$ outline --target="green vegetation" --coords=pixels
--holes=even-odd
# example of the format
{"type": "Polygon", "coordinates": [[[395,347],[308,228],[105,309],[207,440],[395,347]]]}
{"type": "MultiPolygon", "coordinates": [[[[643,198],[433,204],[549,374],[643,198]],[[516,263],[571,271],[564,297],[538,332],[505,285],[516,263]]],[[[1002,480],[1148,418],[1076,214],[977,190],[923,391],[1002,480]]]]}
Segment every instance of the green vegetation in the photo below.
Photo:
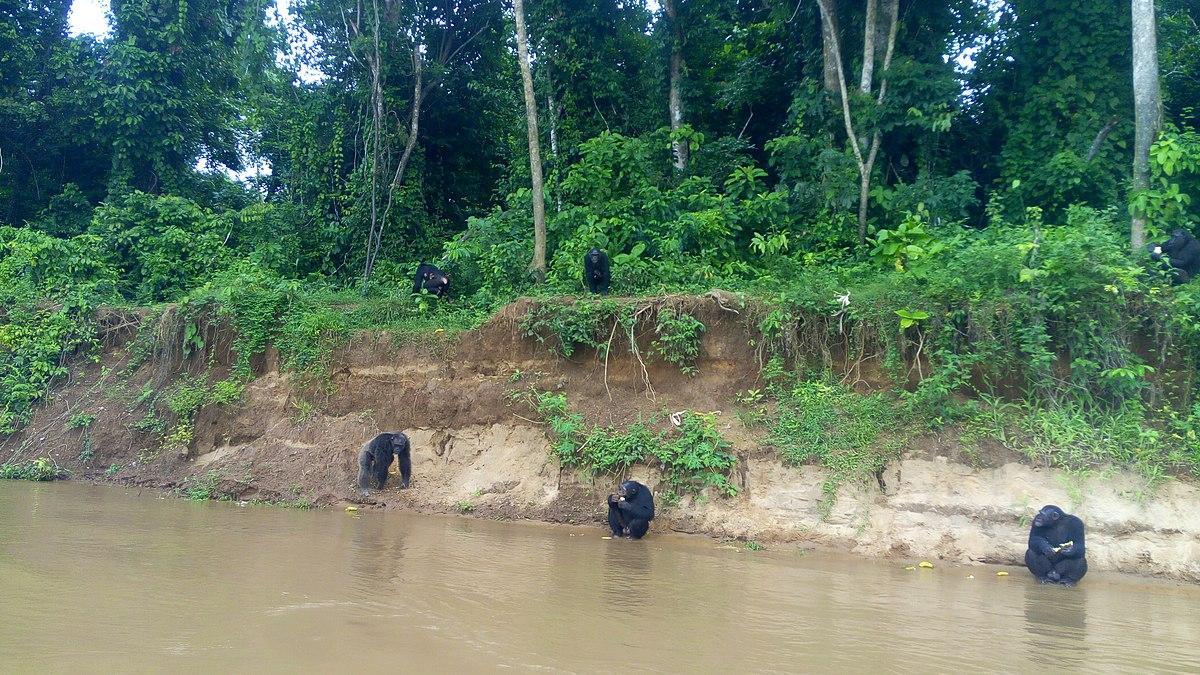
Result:
{"type": "Polygon", "coordinates": [[[589,426],[580,414],[569,411],[566,395],[559,393],[529,390],[513,392],[513,398],[527,403],[548,425],[554,440],[554,451],[564,465],[578,467],[590,473],[621,474],[637,463],[651,462],[660,467],[667,490],[689,492],[712,486],[727,497],[737,494],[737,487],[729,480],[737,460],[716,428],[714,414],[689,412],[680,415],[678,429],[673,431],[656,431],[651,423],[635,423],[623,428],[589,426]]]}
{"type": "Polygon", "coordinates": [[[653,341],[652,350],[666,361],[673,364],[686,374],[695,374],[696,370],[694,364],[699,352],[701,335],[705,330],[704,323],[692,316],[670,308],[660,312],[654,329],[658,337],[653,341]]]}
{"type": "Polygon", "coordinates": [[[315,504],[311,501],[305,498],[297,497],[293,497],[285,499],[251,499],[247,503],[254,506],[264,506],[282,508],[288,508],[304,510],[315,508],[315,504]]]}
{"type": "Polygon", "coordinates": [[[814,459],[831,471],[823,486],[823,511],[828,514],[838,487],[847,481],[864,479],[883,469],[887,462],[897,459],[906,437],[905,421],[911,422],[917,417],[910,413],[905,420],[904,409],[894,399],[883,393],[860,395],[838,384],[812,380],[798,382],[792,387],[775,387],[778,398],[778,413],[770,422],[769,442],[775,447],[784,461],[798,464],[814,459]]]}
{"type": "Polygon", "coordinates": [[[187,477],[177,490],[184,497],[193,501],[227,500],[231,497],[220,490],[220,484],[224,478],[217,470],[211,470],[201,475],[187,477]]]}
{"type": "Polygon", "coordinates": [[[39,481],[43,482],[57,479],[66,474],[50,458],[40,457],[27,462],[14,464],[5,463],[0,465],[0,479],[39,481]]]}
{"type": "MultiPolygon", "coordinates": [[[[104,317],[140,324],[129,371],[152,362],[159,372],[141,392],[124,393],[143,413],[135,428],[161,436],[163,448],[186,449],[205,405],[236,405],[268,345],[304,383],[328,386],[333,353],[365,329],[436,347],[520,297],[532,297],[517,329],[565,358],[610,358],[613,348],[699,376],[705,323],[688,298],[718,288],[740,294],[727,316],[748,326],[768,384],[739,398],[741,422],[766,432],[787,462],[818,462],[832,470],[826,489],[870,476],[908,440],[932,432],[994,439],[1036,461],[1079,471],[1104,465],[1133,466],[1149,478],[1200,471],[1200,381],[1200,284],[1175,285],[1131,240],[1130,212],[1145,216],[1149,237],[1198,226],[1200,61],[1194,2],[1157,0],[1163,124],[1150,151],[1148,188],[1129,189],[1133,126],[1129,6],[1068,0],[905,4],[891,49],[881,12],[874,50],[895,58],[864,69],[865,2],[837,2],[841,60],[824,48],[818,3],[682,2],[676,26],[657,3],[601,1],[575,12],[558,0],[528,2],[546,181],[545,260],[534,260],[533,201],[511,15],[497,2],[409,4],[379,15],[349,14],[337,0],[294,2],[291,21],[275,22],[262,2],[114,3],[108,39],[68,34],[68,0],[27,0],[0,17],[0,435],[18,431],[74,361],[95,357],[104,317]],[[616,298],[581,298],[580,256],[593,245],[610,253],[616,298]],[[420,259],[436,262],[452,277],[449,301],[411,293],[411,274],[420,259]],[[666,116],[672,52],[683,60],[680,119],[666,116]],[[234,333],[232,372],[213,374],[225,328],[234,333]]],[[[620,472],[637,462],[658,462],[680,491],[710,485],[728,494],[734,459],[704,414],[613,429],[588,428],[557,394],[529,394],[554,433],[562,461],[589,471],[620,472]]],[[[89,438],[90,416],[82,412],[66,422],[89,438]]],[[[315,403],[296,400],[296,419],[311,417],[315,403]]]]}
{"type": "Polygon", "coordinates": [[[87,413],[77,413],[67,420],[67,427],[73,429],[83,428],[86,429],[95,421],[95,415],[87,413]]]}
{"type": "Polygon", "coordinates": [[[580,348],[592,349],[602,358],[607,358],[618,337],[632,355],[642,360],[639,336],[645,328],[652,328],[656,337],[649,344],[649,351],[688,374],[695,374],[694,361],[698,355],[700,342],[705,326],[700,320],[672,304],[672,297],[659,300],[629,301],[582,299],[572,301],[550,298],[535,302],[520,319],[519,326],[523,336],[551,346],[551,351],[565,358],[572,358],[580,348]]]}

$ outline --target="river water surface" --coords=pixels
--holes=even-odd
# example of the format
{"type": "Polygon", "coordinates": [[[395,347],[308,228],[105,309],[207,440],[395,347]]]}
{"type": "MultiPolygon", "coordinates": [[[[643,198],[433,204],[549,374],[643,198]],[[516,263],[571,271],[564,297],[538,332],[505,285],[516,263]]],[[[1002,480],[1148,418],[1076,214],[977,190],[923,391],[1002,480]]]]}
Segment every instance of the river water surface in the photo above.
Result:
{"type": "Polygon", "coordinates": [[[578,528],[391,513],[294,510],[159,498],[155,493],[70,483],[40,484],[0,481],[0,671],[369,672],[607,671],[732,672],[1165,671],[1200,672],[1200,588],[1093,571],[1077,589],[1038,586],[1022,568],[998,578],[995,567],[939,566],[909,571],[901,563],[806,553],[794,545],[751,553],[701,538],[654,535],[640,542],[604,540],[600,528],[578,528]]]}

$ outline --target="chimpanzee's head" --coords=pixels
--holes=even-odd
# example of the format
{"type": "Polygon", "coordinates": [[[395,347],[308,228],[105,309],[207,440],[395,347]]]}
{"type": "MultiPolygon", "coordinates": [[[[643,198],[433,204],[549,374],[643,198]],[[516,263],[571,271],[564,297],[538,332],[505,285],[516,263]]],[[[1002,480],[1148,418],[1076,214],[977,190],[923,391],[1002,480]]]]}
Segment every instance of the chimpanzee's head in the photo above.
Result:
{"type": "Polygon", "coordinates": [[[404,445],[405,441],[405,437],[402,433],[398,432],[393,432],[391,436],[391,443],[393,450],[398,451],[402,449],[404,445]]]}
{"type": "Polygon", "coordinates": [[[600,259],[601,252],[598,248],[594,247],[588,251],[587,256],[589,260],[592,264],[597,264],[600,259]]]}
{"type": "Polygon", "coordinates": [[[1063,511],[1058,507],[1054,505],[1046,505],[1038,513],[1032,522],[1035,527],[1044,527],[1052,525],[1065,515],[1063,511]]]}
{"type": "Polygon", "coordinates": [[[636,496],[639,490],[639,485],[633,481],[624,481],[618,488],[617,492],[618,496],[627,499],[631,499],[636,496]]]}
{"type": "Polygon", "coordinates": [[[1190,233],[1183,229],[1175,229],[1168,240],[1159,246],[1158,252],[1160,256],[1164,251],[1169,255],[1176,254],[1183,250],[1191,237],[1190,233]]]}

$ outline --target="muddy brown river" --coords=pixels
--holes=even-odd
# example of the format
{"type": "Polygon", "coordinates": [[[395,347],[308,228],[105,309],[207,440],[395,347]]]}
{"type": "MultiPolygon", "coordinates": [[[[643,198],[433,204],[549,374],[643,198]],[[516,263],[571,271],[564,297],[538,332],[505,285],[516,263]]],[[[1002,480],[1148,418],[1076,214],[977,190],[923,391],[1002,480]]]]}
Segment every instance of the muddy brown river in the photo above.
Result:
{"type": "Polygon", "coordinates": [[[947,672],[965,669],[1012,672],[1053,671],[1200,672],[1200,588],[1094,571],[1075,589],[1038,586],[1019,568],[1000,578],[995,567],[937,566],[934,570],[905,570],[902,563],[807,553],[793,544],[751,553],[706,539],[658,534],[640,542],[604,540],[600,527],[567,527],[377,512],[305,511],[224,503],[194,503],[134,490],[68,483],[40,484],[0,481],[0,672],[486,672],[498,670],[568,672],[947,672]]]}

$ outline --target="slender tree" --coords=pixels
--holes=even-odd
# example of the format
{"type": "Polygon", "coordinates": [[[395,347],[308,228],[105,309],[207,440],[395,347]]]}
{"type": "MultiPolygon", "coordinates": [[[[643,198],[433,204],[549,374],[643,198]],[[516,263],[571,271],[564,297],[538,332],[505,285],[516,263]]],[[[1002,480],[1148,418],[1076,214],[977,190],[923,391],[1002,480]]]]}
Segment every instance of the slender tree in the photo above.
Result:
{"type": "MultiPolygon", "coordinates": [[[[683,115],[681,89],[681,83],[683,64],[682,46],[683,36],[678,9],[679,0],[664,0],[664,10],[671,23],[671,52],[669,64],[669,88],[668,105],[670,120],[670,127],[673,133],[677,133],[682,124],[683,115]]],[[[675,169],[682,171],[687,168],[689,147],[688,140],[676,137],[672,140],[675,169]]]]}
{"type": "Polygon", "coordinates": [[[860,81],[860,91],[870,94],[873,84],[874,63],[875,59],[878,22],[877,17],[877,0],[867,0],[864,21],[864,37],[863,60],[860,81]]]}
{"type": "MultiPolygon", "coordinates": [[[[1150,148],[1157,136],[1161,125],[1162,105],[1159,76],[1154,1],[1150,0],[1132,0],[1132,48],[1135,125],[1135,147],[1133,163],[1133,190],[1138,191],[1148,190],[1150,185],[1149,164],[1150,148]]],[[[1136,252],[1145,245],[1147,216],[1143,211],[1135,210],[1131,215],[1131,245],[1136,252]]]]}
{"type": "Polygon", "coordinates": [[[838,9],[837,0],[826,0],[821,9],[823,72],[824,89],[828,92],[835,93],[839,91],[839,68],[836,62],[838,54],[838,21],[837,17],[838,9]]]}
{"type": "Polygon", "coordinates": [[[389,17],[395,19],[395,5],[387,0],[381,13],[379,0],[371,0],[369,22],[364,11],[349,12],[343,9],[341,16],[348,37],[366,42],[370,46],[358,55],[351,49],[351,55],[366,67],[370,76],[371,98],[371,119],[369,132],[364,134],[364,156],[370,158],[370,193],[369,228],[363,267],[362,286],[365,293],[378,258],[397,192],[403,184],[418,140],[423,104],[447,74],[451,62],[486,29],[486,23],[463,37],[461,31],[472,23],[472,17],[459,14],[454,6],[429,6],[426,13],[417,13],[407,18],[411,21],[406,28],[397,30],[384,25],[389,17]],[[390,30],[403,37],[411,51],[412,97],[404,146],[398,161],[394,160],[387,127],[396,114],[388,109],[384,71],[387,65],[382,46],[383,35],[390,30]],[[426,81],[425,72],[432,70],[432,76],[426,81]],[[451,17],[457,17],[463,25],[456,24],[451,17]]]}
{"type": "MultiPolygon", "coordinates": [[[[867,139],[858,137],[851,112],[839,39],[832,29],[835,20],[832,8],[832,0],[818,0],[824,32],[832,34],[833,58],[837,73],[837,82],[841,103],[846,134],[857,164],[860,177],[860,187],[858,211],[858,233],[860,244],[866,241],[867,211],[872,172],[881,144],[881,130],[875,129],[869,148],[864,148],[867,139]]],[[[883,72],[875,102],[876,106],[881,106],[886,96],[888,85],[887,73],[892,60],[898,27],[899,0],[887,0],[888,35],[883,65],[883,72]]],[[[863,93],[870,94],[872,74],[867,72],[869,67],[872,71],[878,26],[874,16],[874,10],[869,8],[865,31],[863,69],[860,82],[863,93]]]]}
{"type": "Polygon", "coordinates": [[[544,280],[546,272],[546,235],[542,169],[541,164],[537,112],[529,55],[523,0],[514,0],[514,7],[519,61],[523,84],[526,113],[531,175],[534,224],[534,250],[530,268],[539,283],[544,280]]]}

